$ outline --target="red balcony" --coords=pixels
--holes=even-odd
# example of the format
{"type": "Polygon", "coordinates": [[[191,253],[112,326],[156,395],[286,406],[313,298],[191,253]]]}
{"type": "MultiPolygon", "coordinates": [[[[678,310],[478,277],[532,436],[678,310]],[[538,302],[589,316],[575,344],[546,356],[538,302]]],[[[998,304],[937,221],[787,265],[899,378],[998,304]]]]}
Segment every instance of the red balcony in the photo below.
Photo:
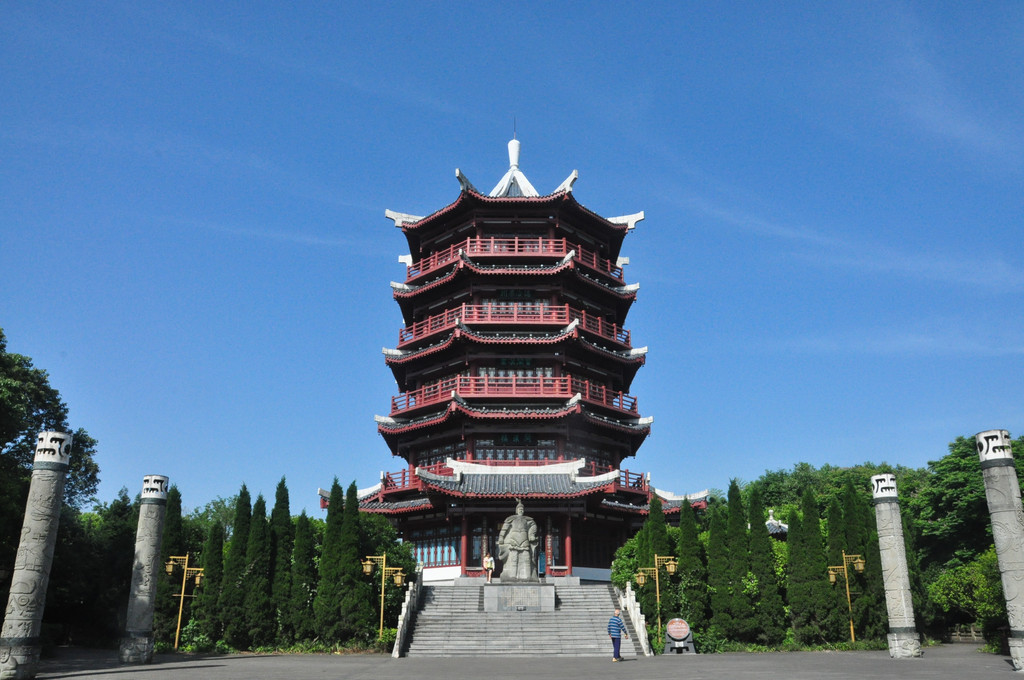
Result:
{"type": "Polygon", "coordinates": [[[569,376],[552,377],[530,376],[455,376],[399,395],[391,399],[391,416],[420,409],[451,400],[453,393],[465,398],[549,398],[568,399],[578,392],[584,401],[632,415],[638,414],[636,397],[620,392],[615,392],[602,385],[588,381],[574,379],[569,376]]]}
{"type": "Polygon", "coordinates": [[[567,398],[571,397],[571,377],[533,377],[457,376],[410,391],[392,398],[391,415],[425,407],[449,400],[453,392],[463,397],[478,398],[502,398],[536,397],[567,398]]]}
{"type": "Polygon", "coordinates": [[[638,415],[637,398],[622,392],[615,392],[602,385],[588,381],[572,379],[572,392],[581,394],[583,400],[626,413],[638,415]]]}
{"type": "Polygon", "coordinates": [[[572,320],[579,320],[582,329],[627,347],[631,347],[631,334],[617,325],[583,311],[572,308],[568,305],[550,306],[539,303],[521,303],[493,304],[464,305],[427,318],[402,329],[399,333],[399,347],[417,341],[434,334],[451,330],[459,319],[464,323],[478,325],[488,324],[539,325],[565,326],[572,320]]]}
{"type": "Polygon", "coordinates": [[[587,267],[623,282],[623,270],[606,259],[598,256],[595,252],[570,243],[566,239],[528,238],[491,238],[471,238],[430,255],[408,266],[406,283],[410,283],[450,264],[457,258],[460,249],[469,256],[478,258],[495,257],[531,258],[544,257],[564,257],[571,251],[575,251],[574,260],[587,267]]]}

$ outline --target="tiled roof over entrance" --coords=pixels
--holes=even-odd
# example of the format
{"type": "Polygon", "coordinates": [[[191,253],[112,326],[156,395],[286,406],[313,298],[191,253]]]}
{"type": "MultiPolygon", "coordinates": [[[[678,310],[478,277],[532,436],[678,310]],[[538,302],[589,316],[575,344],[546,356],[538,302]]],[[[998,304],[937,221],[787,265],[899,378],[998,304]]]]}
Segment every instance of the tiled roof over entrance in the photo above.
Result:
{"type": "Polygon", "coordinates": [[[610,489],[615,479],[607,479],[603,476],[591,479],[574,479],[571,474],[529,473],[467,474],[459,476],[447,477],[420,472],[419,475],[429,488],[452,495],[467,496],[475,496],[570,497],[584,495],[605,489],[610,489]]]}

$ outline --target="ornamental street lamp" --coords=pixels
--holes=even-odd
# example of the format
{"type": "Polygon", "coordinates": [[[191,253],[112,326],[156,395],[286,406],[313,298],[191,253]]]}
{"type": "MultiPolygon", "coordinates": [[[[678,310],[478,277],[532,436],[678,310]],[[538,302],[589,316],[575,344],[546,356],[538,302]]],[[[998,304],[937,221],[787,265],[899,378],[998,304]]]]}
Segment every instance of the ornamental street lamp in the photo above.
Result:
{"type": "Polygon", "coordinates": [[[846,596],[848,604],[850,634],[851,642],[855,642],[854,627],[852,615],[852,605],[849,582],[849,566],[852,565],[857,573],[863,573],[865,566],[865,559],[860,555],[846,555],[845,550],[842,552],[843,558],[843,564],[839,566],[828,566],[828,572],[830,583],[835,584],[839,573],[843,575],[846,591],[846,596]]]}
{"type": "Polygon", "coordinates": [[[648,580],[653,575],[656,589],[656,598],[658,617],[658,630],[660,639],[662,628],[660,601],[660,579],[659,574],[662,567],[670,574],[674,574],[677,568],[678,564],[675,558],[670,556],[664,556],[654,555],[655,567],[639,567],[635,577],[638,586],[643,587],[648,580]]]}
{"type": "Polygon", "coordinates": [[[178,650],[183,608],[183,604],[185,597],[195,597],[194,593],[186,595],[186,586],[189,579],[194,580],[194,587],[198,587],[201,584],[204,568],[188,567],[190,556],[186,554],[183,556],[171,556],[165,566],[165,570],[168,576],[172,576],[176,567],[182,567],[182,574],[181,591],[175,596],[179,598],[179,608],[175,638],[174,649],[178,650]]]}
{"type": "Polygon", "coordinates": [[[385,593],[385,587],[388,577],[392,578],[395,586],[400,587],[404,584],[405,574],[402,568],[398,567],[386,567],[387,554],[376,556],[366,556],[365,560],[361,562],[364,574],[369,575],[373,573],[375,567],[379,565],[381,569],[380,621],[379,638],[383,636],[384,605],[385,593]]]}

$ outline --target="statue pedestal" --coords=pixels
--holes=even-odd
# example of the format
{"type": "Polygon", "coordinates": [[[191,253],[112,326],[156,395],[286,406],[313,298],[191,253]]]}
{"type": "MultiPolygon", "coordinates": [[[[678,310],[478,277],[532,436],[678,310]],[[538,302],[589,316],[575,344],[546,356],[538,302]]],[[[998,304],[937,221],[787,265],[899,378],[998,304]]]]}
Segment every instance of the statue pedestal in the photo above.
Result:
{"type": "Polygon", "coordinates": [[[484,587],[484,612],[547,612],[555,610],[555,588],[553,584],[489,584],[484,587]]]}

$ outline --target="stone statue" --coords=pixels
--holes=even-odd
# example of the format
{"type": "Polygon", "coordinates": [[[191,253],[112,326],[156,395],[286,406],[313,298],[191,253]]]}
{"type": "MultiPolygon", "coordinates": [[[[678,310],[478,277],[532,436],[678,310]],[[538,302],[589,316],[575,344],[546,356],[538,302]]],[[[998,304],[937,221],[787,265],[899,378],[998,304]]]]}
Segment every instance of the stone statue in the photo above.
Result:
{"type": "Polygon", "coordinates": [[[501,583],[518,582],[538,582],[537,555],[539,543],[537,523],[530,517],[523,514],[525,510],[522,502],[517,499],[516,514],[510,516],[505,519],[498,537],[499,559],[502,564],[501,583]]]}

